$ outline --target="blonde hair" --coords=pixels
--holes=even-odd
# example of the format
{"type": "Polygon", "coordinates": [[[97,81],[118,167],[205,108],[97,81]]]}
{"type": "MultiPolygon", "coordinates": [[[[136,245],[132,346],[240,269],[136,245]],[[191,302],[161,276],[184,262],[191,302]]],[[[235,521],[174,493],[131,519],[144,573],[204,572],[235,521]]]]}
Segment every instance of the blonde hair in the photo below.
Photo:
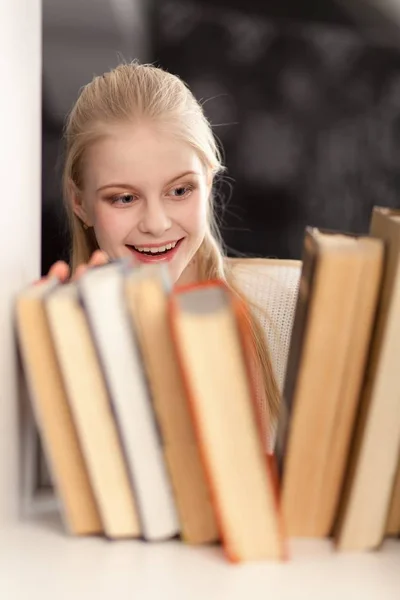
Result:
{"type": "MultiPolygon", "coordinates": [[[[224,171],[220,152],[211,128],[203,112],[202,108],[184,82],[176,76],[152,65],[140,64],[135,61],[129,64],[122,64],[111,71],[95,78],[83,88],[77,101],[67,119],[64,132],[66,151],[63,179],[64,198],[72,235],[71,266],[73,272],[79,264],[87,262],[98,246],[94,232],[91,228],[86,230],[82,222],[74,213],[70,200],[71,185],[78,190],[82,188],[82,168],[85,150],[102,135],[104,123],[127,121],[147,120],[171,126],[171,131],[195,150],[212,177],[224,171]]],[[[211,193],[208,210],[208,223],[205,236],[197,255],[200,279],[205,280],[222,278],[234,293],[249,302],[237,286],[224,252],[223,245],[213,208],[213,197],[211,193]]],[[[255,360],[259,366],[261,387],[265,390],[266,405],[263,412],[268,410],[272,424],[277,418],[279,406],[279,394],[263,329],[254,312],[250,310],[247,315],[254,344],[255,360]]]]}

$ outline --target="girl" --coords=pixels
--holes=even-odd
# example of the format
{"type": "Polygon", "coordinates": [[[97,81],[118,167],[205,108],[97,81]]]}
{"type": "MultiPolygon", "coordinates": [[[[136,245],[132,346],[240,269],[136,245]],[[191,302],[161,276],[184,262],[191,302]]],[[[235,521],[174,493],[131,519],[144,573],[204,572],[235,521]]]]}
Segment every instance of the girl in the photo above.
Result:
{"type": "MultiPolygon", "coordinates": [[[[134,63],[121,65],[106,74],[96,77],[82,91],[66,122],[66,155],[63,179],[64,195],[72,236],[71,270],[74,277],[79,277],[90,265],[101,264],[110,259],[128,255],[138,262],[167,261],[172,282],[179,284],[214,278],[222,278],[234,292],[245,297],[234,276],[231,261],[224,255],[213,208],[213,181],[224,169],[219,151],[210,126],[199,104],[185,84],[177,77],[151,65],[134,63]]],[[[271,448],[270,440],[277,416],[279,404],[279,392],[264,331],[255,313],[250,313],[250,324],[254,349],[254,370],[267,447],[271,448]]],[[[70,276],[67,263],[57,262],[48,273],[64,281],[70,276]]]]}

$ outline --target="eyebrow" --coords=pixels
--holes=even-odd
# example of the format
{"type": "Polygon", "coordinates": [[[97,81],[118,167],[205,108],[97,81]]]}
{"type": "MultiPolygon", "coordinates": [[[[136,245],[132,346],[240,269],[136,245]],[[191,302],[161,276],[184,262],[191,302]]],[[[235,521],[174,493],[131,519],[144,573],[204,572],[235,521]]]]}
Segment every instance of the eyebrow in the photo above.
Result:
{"type": "MultiPolygon", "coordinates": [[[[105,189],[110,188],[132,188],[136,187],[131,184],[127,183],[110,183],[102,186],[97,189],[96,192],[99,192],[105,189]]],[[[197,171],[189,170],[173,178],[169,181],[168,181],[166,185],[169,185],[182,178],[188,175],[193,175],[202,176],[200,175],[202,174],[197,171]]]]}

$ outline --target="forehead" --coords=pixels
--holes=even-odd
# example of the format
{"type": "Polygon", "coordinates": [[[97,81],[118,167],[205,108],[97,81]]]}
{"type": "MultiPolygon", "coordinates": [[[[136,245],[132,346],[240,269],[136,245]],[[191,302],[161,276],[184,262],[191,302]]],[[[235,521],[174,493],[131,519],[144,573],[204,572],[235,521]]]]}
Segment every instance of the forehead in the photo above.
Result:
{"type": "Polygon", "coordinates": [[[144,124],[121,124],[107,128],[103,137],[89,148],[85,155],[84,178],[84,187],[100,187],[112,181],[124,181],[137,185],[146,185],[150,183],[164,183],[186,171],[203,171],[203,166],[197,154],[189,144],[177,138],[167,131],[144,124]]]}

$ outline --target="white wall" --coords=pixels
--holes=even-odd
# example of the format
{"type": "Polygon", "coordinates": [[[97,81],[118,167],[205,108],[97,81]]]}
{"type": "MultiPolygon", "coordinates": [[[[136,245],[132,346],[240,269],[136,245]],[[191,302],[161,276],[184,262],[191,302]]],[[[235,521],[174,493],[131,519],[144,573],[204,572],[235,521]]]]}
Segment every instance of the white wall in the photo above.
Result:
{"type": "Polygon", "coordinates": [[[17,516],[18,454],[18,442],[17,437],[18,421],[16,363],[12,318],[13,298],[22,287],[40,275],[40,225],[41,203],[40,197],[41,113],[41,0],[0,0],[0,524],[11,521],[17,516]]]}

